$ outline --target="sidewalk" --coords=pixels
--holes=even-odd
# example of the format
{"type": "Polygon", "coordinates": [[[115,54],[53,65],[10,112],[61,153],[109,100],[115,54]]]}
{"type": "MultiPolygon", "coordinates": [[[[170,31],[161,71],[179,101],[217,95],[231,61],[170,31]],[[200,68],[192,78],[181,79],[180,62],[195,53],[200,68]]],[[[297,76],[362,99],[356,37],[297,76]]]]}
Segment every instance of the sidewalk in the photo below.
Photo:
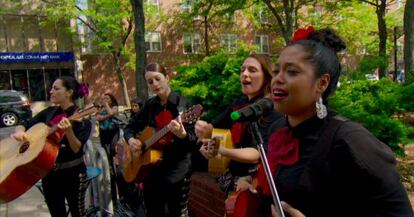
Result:
{"type": "Polygon", "coordinates": [[[32,187],[31,189],[18,198],[13,201],[6,204],[0,204],[0,217],[50,217],[49,211],[45,203],[42,195],[36,187],[32,187]]]}

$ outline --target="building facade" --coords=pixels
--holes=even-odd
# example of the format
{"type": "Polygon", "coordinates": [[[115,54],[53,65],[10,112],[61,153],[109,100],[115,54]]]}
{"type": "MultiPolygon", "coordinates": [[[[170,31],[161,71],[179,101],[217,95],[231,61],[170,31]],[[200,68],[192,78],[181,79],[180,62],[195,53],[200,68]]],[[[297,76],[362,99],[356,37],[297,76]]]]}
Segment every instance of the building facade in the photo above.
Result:
{"type": "MultiPolygon", "coordinates": [[[[0,13],[0,89],[11,89],[25,92],[33,102],[47,100],[51,84],[59,75],[68,75],[77,77],[80,81],[90,84],[90,99],[95,100],[99,98],[103,92],[109,91],[115,95],[121,104],[125,104],[119,80],[115,72],[114,61],[110,54],[101,52],[93,45],[87,43],[94,41],[87,37],[94,37],[77,21],[77,28],[78,35],[71,35],[68,31],[68,27],[76,24],[47,22],[47,17],[34,13],[30,7],[41,2],[33,0],[33,4],[26,4],[25,8],[7,13],[0,13]],[[82,41],[82,47],[78,46],[78,41],[82,41]]],[[[206,31],[203,17],[192,17],[189,23],[181,18],[180,14],[193,10],[187,0],[146,0],[146,32],[147,62],[158,62],[164,65],[169,72],[174,72],[177,66],[195,63],[202,60],[206,55],[207,49],[210,54],[222,49],[231,53],[242,46],[254,46],[257,52],[275,55],[281,46],[280,38],[268,28],[268,17],[258,11],[259,18],[255,21],[251,20],[242,12],[237,12],[232,16],[215,18],[211,17],[206,31]],[[206,47],[206,32],[208,37],[208,50],[206,47]]],[[[135,75],[134,70],[124,66],[123,69],[130,99],[135,96],[135,75]]],[[[88,0],[79,0],[80,7],[88,7],[88,0]]],[[[127,42],[132,46],[133,41],[132,33],[127,42]]],[[[128,62],[125,58],[123,63],[128,62]]]]}
{"type": "Polygon", "coordinates": [[[59,24],[45,24],[45,17],[38,15],[12,14],[2,14],[0,17],[0,89],[11,89],[25,92],[32,101],[45,101],[48,97],[50,87],[52,82],[60,75],[67,75],[74,76],[74,57],[72,49],[72,40],[69,34],[58,28],[59,24]]]}
{"type": "MultiPolygon", "coordinates": [[[[191,64],[201,61],[206,55],[204,22],[202,17],[193,17],[189,23],[182,19],[182,13],[192,10],[191,5],[186,3],[186,0],[146,0],[146,34],[147,62],[157,62],[165,66],[168,72],[174,72],[177,66],[191,64]]],[[[259,53],[263,53],[275,56],[280,49],[283,43],[278,35],[272,32],[269,27],[269,17],[259,11],[257,21],[250,20],[243,12],[236,12],[234,16],[215,18],[209,23],[208,34],[209,48],[211,54],[223,48],[230,53],[243,46],[250,46],[259,53]]],[[[93,51],[89,51],[89,53],[82,56],[84,62],[82,72],[85,82],[90,84],[94,83],[100,85],[91,85],[92,98],[96,99],[103,91],[110,89],[123,104],[120,84],[116,75],[113,62],[109,55],[101,54],[97,56],[93,51]]],[[[124,68],[127,86],[131,98],[135,97],[135,74],[132,69],[124,68]]],[[[130,41],[134,41],[131,36],[130,41]]]]}

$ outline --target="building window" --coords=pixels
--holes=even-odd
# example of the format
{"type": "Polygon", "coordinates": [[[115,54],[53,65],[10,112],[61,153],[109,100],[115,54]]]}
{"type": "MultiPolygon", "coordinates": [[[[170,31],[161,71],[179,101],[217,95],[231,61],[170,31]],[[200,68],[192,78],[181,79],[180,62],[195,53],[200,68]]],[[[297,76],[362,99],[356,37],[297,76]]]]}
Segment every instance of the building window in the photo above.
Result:
{"type": "Polygon", "coordinates": [[[258,51],[256,52],[261,53],[269,53],[269,47],[268,36],[266,35],[257,35],[255,38],[255,42],[258,47],[258,51]]]}
{"type": "Polygon", "coordinates": [[[222,34],[221,37],[221,42],[223,49],[229,52],[235,52],[237,49],[237,42],[238,38],[236,34],[222,34]]]}
{"type": "Polygon", "coordinates": [[[198,33],[184,33],[183,36],[183,40],[184,54],[194,54],[199,52],[200,50],[200,34],[198,33]]]}
{"type": "Polygon", "coordinates": [[[401,0],[397,0],[397,8],[400,8],[403,4],[401,0]]]}
{"type": "Polygon", "coordinates": [[[158,32],[148,32],[145,37],[146,49],[149,52],[161,52],[161,34],[158,32]]]}
{"type": "Polygon", "coordinates": [[[145,0],[144,9],[145,13],[155,13],[155,15],[158,15],[158,13],[160,9],[159,0],[145,0]]]}
{"type": "Polygon", "coordinates": [[[192,6],[190,2],[190,0],[182,0],[181,3],[181,8],[182,12],[187,12],[187,13],[191,12],[192,6]]]}
{"type": "Polygon", "coordinates": [[[9,90],[11,89],[11,85],[10,72],[7,70],[0,70],[0,90],[9,90]]]}
{"type": "Polygon", "coordinates": [[[258,13],[258,17],[261,24],[269,24],[269,15],[268,11],[263,8],[261,8],[258,13]]]}
{"type": "Polygon", "coordinates": [[[236,17],[234,13],[227,13],[223,14],[223,16],[225,19],[226,20],[231,23],[235,23],[236,21],[236,17]]]}
{"type": "Polygon", "coordinates": [[[145,2],[149,5],[151,5],[159,7],[159,0],[146,0],[145,2]]]}

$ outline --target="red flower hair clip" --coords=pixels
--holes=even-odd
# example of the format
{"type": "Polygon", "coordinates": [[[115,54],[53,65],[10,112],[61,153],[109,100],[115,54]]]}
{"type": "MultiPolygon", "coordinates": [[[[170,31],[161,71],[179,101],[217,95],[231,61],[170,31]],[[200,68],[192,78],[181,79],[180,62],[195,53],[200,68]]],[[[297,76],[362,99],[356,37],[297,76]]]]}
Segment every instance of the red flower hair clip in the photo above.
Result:
{"type": "Polygon", "coordinates": [[[291,43],[295,43],[300,40],[304,40],[308,39],[309,35],[313,32],[314,32],[314,28],[311,26],[310,26],[305,29],[306,28],[300,28],[296,30],[291,40],[291,43]]]}

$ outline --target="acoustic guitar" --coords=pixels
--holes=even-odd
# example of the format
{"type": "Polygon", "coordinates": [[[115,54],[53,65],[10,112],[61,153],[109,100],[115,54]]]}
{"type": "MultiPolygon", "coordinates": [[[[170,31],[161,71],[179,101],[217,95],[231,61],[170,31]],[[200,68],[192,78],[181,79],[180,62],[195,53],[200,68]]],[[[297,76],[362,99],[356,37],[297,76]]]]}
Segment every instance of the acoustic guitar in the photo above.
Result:
{"type": "MultiPolygon", "coordinates": [[[[157,144],[158,141],[162,139],[170,132],[167,125],[158,131],[150,127],[146,127],[138,136],[138,138],[143,144],[143,151],[140,156],[136,156],[132,153],[128,144],[122,137],[120,141],[123,152],[122,157],[120,157],[123,171],[122,172],[124,179],[128,182],[138,181],[142,181],[153,165],[160,161],[162,157],[162,151],[158,149],[153,149],[153,145],[157,144]]],[[[185,111],[180,115],[182,123],[191,123],[196,121],[201,115],[203,111],[203,107],[199,104],[191,107],[185,111]]]]}
{"type": "MultiPolygon", "coordinates": [[[[50,127],[43,123],[38,123],[26,131],[28,137],[27,141],[20,142],[9,137],[0,141],[0,203],[7,203],[17,198],[27,191],[37,182],[47,174],[53,167],[59,151],[60,146],[56,140],[52,135],[58,130],[57,126],[50,127]]],[[[68,118],[70,121],[80,121],[85,117],[97,113],[98,105],[93,105],[78,111],[68,118]]]]}
{"type": "MultiPolygon", "coordinates": [[[[208,149],[214,150],[215,154],[217,154],[218,149],[220,145],[227,148],[231,149],[235,147],[234,146],[230,130],[226,129],[224,129],[214,128],[212,134],[212,138],[214,138],[214,141],[210,141],[208,145],[208,149]]],[[[216,175],[220,175],[224,173],[228,167],[229,162],[230,160],[228,157],[222,156],[219,158],[214,157],[208,160],[208,172],[211,174],[216,175]]]]}
{"type": "MultiPolygon", "coordinates": [[[[225,201],[225,207],[226,217],[241,217],[260,216],[260,208],[262,202],[260,197],[258,194],[254,194],[248,190],[238,191],[234,191],[229,194],[225,201]]],[[[209,165],[208,172],[216,175],[223,174],[227,168],[230,160],[229,158],[222,156],[218,156],[218,150],[220,146],[228,148],[234,148],[234,145],[232,141],[231,134],[230,130],[224,129],[220,129],[214,128],[212,134],[212,139],[209,140],[207,144],[207,150],[210,156],[208,161],[209,165]]],[[[258,183],[256,178],[254,177],[251,184],[254,189],[257,187],[258,183]]]]}

